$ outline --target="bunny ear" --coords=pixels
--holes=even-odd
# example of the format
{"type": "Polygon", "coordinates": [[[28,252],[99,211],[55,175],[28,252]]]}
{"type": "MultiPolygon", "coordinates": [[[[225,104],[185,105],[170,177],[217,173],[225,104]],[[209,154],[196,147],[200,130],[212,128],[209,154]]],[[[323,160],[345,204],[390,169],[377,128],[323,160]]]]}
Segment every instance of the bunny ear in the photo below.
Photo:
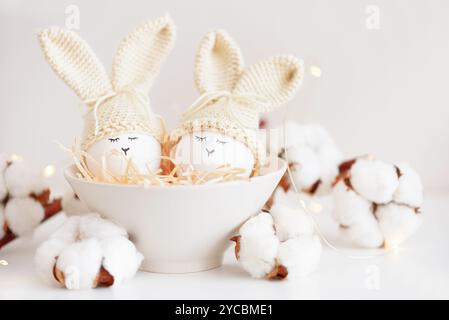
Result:
{"type": "Polygon", "coordinates": [[[261,108],[260,112],[267,112],[286,103],[292,99],[300,85],[303,77],[303,62],[292,56],[278,56],[259,62],[244,71],[234,91],[237,94],[254,94],[261,97],[267,101],[267,105],[261,108]]]}
{"type": "Polygon", "coordinates": [[[103,95],[111,89],[110,81],[103,66],[95,54],[86,42],[73,32],[65,30],[55,27],[41,31],[38,35],[38,38],[46,59],[52,68],[63,81],[83,100],[93,99],[103,95]]]}
{"type": "Polygon", "coordinates": [[[165,59],[173,47],[175,39],[175,27],[173,22],[169,16],[165,16],[157,19],[148,21],[136,28],[121,42],[113,63],[112,78],[113,87],[117,90],[119,90],[126,86],[131,86],[140,89],[145,92],[149,91],[165,59]]]}
{"type": "Polygon", "coordinates": [[[197,88],[201,94],[207,92],[224,90],[229,91],[233,90],[241,74],[243,66],[243,60],[241,52],[237,45],[225,31],[221,30],[209,32],[203,39],[200,44],[197,54],[195,64],[195,80],[197,88]]]}

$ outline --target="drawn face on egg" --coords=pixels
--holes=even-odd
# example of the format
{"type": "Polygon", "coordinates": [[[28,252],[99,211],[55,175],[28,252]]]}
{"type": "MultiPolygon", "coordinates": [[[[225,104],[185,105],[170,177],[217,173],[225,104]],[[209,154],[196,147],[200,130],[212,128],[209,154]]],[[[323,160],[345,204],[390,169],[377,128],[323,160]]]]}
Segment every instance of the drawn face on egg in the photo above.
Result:
{"type": "Polygon", "coordinates": [[[242,143],[231,137],[216,132],[208,131],[194,132],[183,136],[172,152],[172,156],[178,164],[183,165],[191,164],[195,169],[203,171],[211,171],[223,165],[228,165],[233,168],[242,168],[246,171],[241,175],[248,177],[251,175],[255,161],[252,152],[242,143]]]}
{"type": "Polygon", "coordinates": [[[96,161],[87,158],[87,166],[94,175],[99,176],[101,168],[97,164],[102,164],[102,157],[105,156],[107,170],[114,175],[120,176],[125,175],[129,159],[142,175],[148,173],[148,169],[154,172],[160,167],[161,148],[160,144],[154,137],[149,135],[128,133],[109,137],[101,140],[93,144],[86,152],[96,161]]]}

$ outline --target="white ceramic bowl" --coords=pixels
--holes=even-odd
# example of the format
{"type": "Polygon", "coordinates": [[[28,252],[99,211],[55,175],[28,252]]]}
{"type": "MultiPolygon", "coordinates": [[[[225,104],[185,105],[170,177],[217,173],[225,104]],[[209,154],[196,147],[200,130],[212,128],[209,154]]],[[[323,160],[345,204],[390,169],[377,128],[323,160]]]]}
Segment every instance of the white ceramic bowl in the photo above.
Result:
{"type": "Polygon", "coordinates": [[[224,252],[230,244],[229,238],[233,236],[242,223],[260,210],[275,188],[287,168],[285,162],[279,158],[278,167],[258,177],[252,178],[248,181],[236,181],[213,184],[186,186],[132,186],[87,182],[76,177],[76,167],[72,166],[66,169],[65,176],[78,196],[90,209],[115,222],[127,229],[133,242],[145,258],[141,270],[165,273],[180,273],[206,270],[220,266],[224,252]]]}

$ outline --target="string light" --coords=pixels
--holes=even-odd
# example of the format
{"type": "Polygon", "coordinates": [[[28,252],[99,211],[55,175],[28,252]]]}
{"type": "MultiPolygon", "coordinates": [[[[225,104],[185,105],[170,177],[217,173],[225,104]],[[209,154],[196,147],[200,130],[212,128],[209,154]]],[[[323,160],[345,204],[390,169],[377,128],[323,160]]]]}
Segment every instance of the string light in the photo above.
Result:
{"type": "Polygon", "coordinates": [[[319,66],[313,65],[311,66],[310,66],[309,70],[311,75],[317,78],[321,77],[322,73],[321,68],[319,66]]]}
{"type": "Polygon", "coordinates": [[[0,260],[0,265],[3,266],[8,266],[8,262],[5,260],[0,260]]]}
{"type": "Polygon", "coordinates": [[[44,169],[43,173],[44,177],[48,178],[53,176],[54,175],[56,170],[54,165],[47,165],[44,169]]]}

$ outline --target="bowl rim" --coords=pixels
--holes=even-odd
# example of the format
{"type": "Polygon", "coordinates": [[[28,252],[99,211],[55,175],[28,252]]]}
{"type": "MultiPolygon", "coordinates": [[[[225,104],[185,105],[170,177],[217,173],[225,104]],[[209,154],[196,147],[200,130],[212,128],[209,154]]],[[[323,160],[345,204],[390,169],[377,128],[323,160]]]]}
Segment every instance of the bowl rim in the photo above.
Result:
{"type": "Polygon", "coordinates": [[[139,185],[134,185],[118,184],[103,182],[95,182],[84,180],[75,176],[73,171],[77,170],[75,164],[71,164],[64,169],[64,176],[68,182],[75,181],[79,183],[90,185],[101,186],[113,187],[120,188],[143,189],[149,190],[154,189],[162,189],[171,190],[175,189],[210,188],[218,188],[223,186],[236,185],[244,183],[248,183],[257,181],[262,180],[269,179],[279,174],[281,178],[287,169],[287,164],[285,160],[279,157],[277,158],[278,164],[278,169],[270,171],[266,174],[250,178],[247,180],[238,180],[225,182],[205,184],[185,185],[139,185]]]}

